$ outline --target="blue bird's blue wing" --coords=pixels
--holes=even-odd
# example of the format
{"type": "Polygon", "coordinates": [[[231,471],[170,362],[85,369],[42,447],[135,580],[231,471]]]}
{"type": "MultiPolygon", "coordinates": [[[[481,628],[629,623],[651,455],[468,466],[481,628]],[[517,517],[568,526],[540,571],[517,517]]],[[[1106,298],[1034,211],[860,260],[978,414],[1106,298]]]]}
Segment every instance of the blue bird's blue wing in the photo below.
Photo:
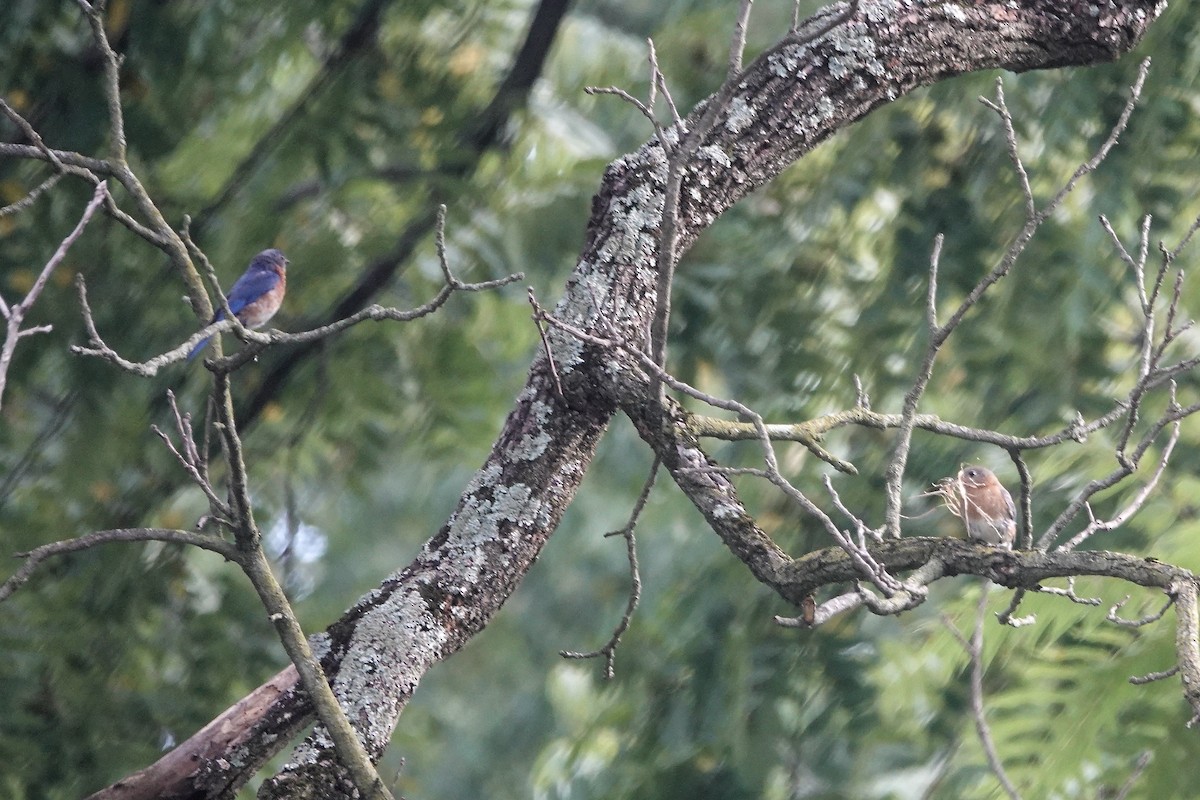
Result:
{"type": "Polygon", "coordinates": [[[279,278],[274,272],[254,270],[246,273],[236,282],[227,296],[230,308],[234,314],[238,314],[248,305],[252,303],[271,290],[277,285],[279,278]]]}

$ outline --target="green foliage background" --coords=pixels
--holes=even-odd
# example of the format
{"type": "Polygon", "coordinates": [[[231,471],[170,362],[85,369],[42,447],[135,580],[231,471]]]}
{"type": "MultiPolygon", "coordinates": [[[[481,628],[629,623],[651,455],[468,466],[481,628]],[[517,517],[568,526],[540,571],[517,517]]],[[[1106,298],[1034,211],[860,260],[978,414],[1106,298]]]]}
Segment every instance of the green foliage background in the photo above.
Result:
{"type": "MultiPolygon", "coordinates": [[[[260,248],[282,246],[293,262],[282,329],[312,325],[436,201],[448,203],[450,261],[470,281],[523,271],[541,299],[555,300],[573,263],[604,164],[648,138],[646,121],[617,99],[584,95],[586,84],[646,90],[645,37],[652,36],[676,100],[685,109],[719,85],[734,4],[704,0],[578,2],[568,14],[540,82],[497,146],[475,161],[462,143],[508,68],[533,8],[526,0],[385,3],[377,38],[309,88],[361,6],[349,1],[109,3],[109,34],[127,59],[122,80],[132,165],[173,222],[196,216],[199,242],[229,281],[260,248]],[[217,203],[240,162],[261,146],[266,158],[217,203]]],[[[616,421],[569,515],[523,586],[484,634],[425,680],[382,766],[405,796],[432,798],[946,798],[998,796],[967,713],[965,657],[942,621],[969,626],[979,583],[945,581],[928,604],[898,620],[854,614],[809,634],[780,630],[770,618],[791,610],[750,578],[667,481],[655,491],[639,533],[646,595],[606,683],[599,664],[561,661],[556,651],[600,644],[624,607],[628,579],[622,542],[601,535],[623,523],[651,460],[627,424],[616,421]]],[[[679,268],[672,366],[684,379],[751,404],[776,420],[802,420],[853,403],[852,374],[862,376],[877,409],[896,410],[924,347],[922,308],[931,240],[943,231],[942,305],[948,310],[996,260],[1021,223],[1021,202],[996,118],[974,98],[994,91],[995,75],[972,75],[912,94],[836,137],[717,222],[679,268]]],[[[1142,214],[1153,215],[1153,238],[1173,246],[1200,211],[1200,47],[1195,3],[1175,2],[1132,57],[1110,66],[1003,77],[1038,196],[1045,199],[1094,150],[1119,112],[1141,57],[1155,57],[1144,99],[1117,151],[1040,233],[1013,275],[976,310],[945,352],[922,410],[1015,434],[1044,433],[1105,408],[1128,386],[1136,325],[1131,280],[1094,218],[1103,212],[1131,246],[1142,214]]],[[[411,325],[361,325],[309,357],[246,433],[255,499],[307,628],[318,630],[410,556],[441,523],[490,447],[538,344],[522,287],[455,299],[439,315],[411,325]]],[[[0,614],[0,797],[77,798],[147,764],[280,668],[285,659],[245,581],[212,555],[159,546],[112,546],[48,563],[0,614]]],[[[30,322],[55,326],[17,349],[0,422],[0,551],[13,552],[98,529],[129,525],[191,526],[206,507],[148,427],[167,424],[166,389],[201,419],[207,375],[198,363],[143,381],[66,352],[84,337],[70,280],[84,274],[103,335],[131,359],[173,347],[198,327],[162,257],[111,220],[97,218],[54,278],[30,322]]],[[[1102,611],[1035,596],[1036,627],[988,630],[987,700],[997,746],[1026,797],[1092,798],[1121,784],[1144,749],[1155,756],[1131,797],[1183,798],[1200,748],[1175,681],[1131,688],[1126,678],[1172,665],[1170,623],[1132,631],[1102,622],[1102,611]]],[[[107,132],[96,56],[74,3],[10,0],[0,7],[0,91],[55,147],[102,153],[107,132]]],[[[1164,487],[1132,523],[1096,543],[1197,569],[1198,429],[1189,424],[1164,487]]],[[[82,210],[89,189],[67,180],[21,216],[0,218],[0,294],[20,297],[82,210]]],[[[1073,491],[1113,466],[1109,435],[1033,455],[1035,526],[1048,524],[1073,491]]],[[[889,435],[845,430],[830,443],[862,476],[833,478],[850,505],[877,519],[889,435]]],[[[918,433],[909,476],[911,495],[966,460],[986,462],[1016,482],[1004,454],[918,433]]],[[[768,530],[795,555],[828,544],[798,511],[748,480],[742,487],[768,530]]],[[[429,298],[440,281],[430,240],[377,299],[406,307],[429,298]]],[[[36,165],[0,161],[0,202],[15,202],[48,174],[36,165]]],[[[787,28],[790,3],[758,4],[750,44],[761,49],[787,28]]],[[[823,464],[785,447],[788,473],[818,496],[823,464]]],[[[249,398],[281,354],[268,353],[240,378],[239,397],[249,398]]],[[[937,513],[911,521],[911,533],[953,535],[953,521],[937,513]]],[[[751,445],[716,446],[725,463],[753,464],[751,445]]],[[[1079,593],[1121,600],[1125,587],[1080,581],[1079,593]]],[[[1145,613],[1160,598],[1135,594],[1126,613],[1145,613]]],[[[1102,497],[1100,514],[1130,496],[1124,489],[1102,497]]]]}

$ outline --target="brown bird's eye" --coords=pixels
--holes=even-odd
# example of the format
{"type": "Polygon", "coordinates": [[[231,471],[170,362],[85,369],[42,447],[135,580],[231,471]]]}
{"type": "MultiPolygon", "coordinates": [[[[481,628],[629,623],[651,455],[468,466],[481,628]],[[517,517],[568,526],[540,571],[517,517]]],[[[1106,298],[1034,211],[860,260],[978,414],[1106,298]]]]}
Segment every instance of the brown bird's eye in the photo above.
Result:
{"type": "Polygon", "coordinates": [[[978,469],[974,468],[970,468],[965,471],[966,477],[974,481],[974,480],[978,479],[980,474],[978,469]]]}

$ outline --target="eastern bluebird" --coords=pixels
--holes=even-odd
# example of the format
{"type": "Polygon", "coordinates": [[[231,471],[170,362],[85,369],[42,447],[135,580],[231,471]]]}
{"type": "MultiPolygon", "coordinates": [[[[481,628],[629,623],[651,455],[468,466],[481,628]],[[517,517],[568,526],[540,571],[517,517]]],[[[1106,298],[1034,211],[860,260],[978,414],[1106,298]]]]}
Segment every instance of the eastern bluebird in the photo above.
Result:
{"type": "Polygon", "coordinates": [[[964,520],[968,539],[1011,550],[1016,534],[1015,507],[1010,494],[1001,484],[991,470],[980,466],[969,466],[962,468],[955,477],[944,479],[937,484],[936,491],[945,501],[948,511],[964,520]]]}
{"type": "MultiPolygon", "coordinates": [[[[254,257],[246,270],[227,294],[229,308],[244,326],[257,329],[268,322],[281,306],[286,289],[286,268],[288,261],[280,250],[269,249],[261,252],[254,257]]],[[[192,359],[211,341],[209,337],[198,343],[188,356],[188,360],[192,359]]],[[[225,317],[224,309],[219,307],[209,325],[225,317]]]]}

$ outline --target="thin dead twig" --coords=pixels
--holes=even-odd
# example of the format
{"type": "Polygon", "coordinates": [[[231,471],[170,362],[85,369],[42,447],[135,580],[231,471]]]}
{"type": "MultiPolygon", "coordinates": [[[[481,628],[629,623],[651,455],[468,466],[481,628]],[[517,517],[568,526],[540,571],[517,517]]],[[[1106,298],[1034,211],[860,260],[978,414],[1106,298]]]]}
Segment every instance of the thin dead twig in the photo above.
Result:
{"type": "Polygon", "coordinates": [[[622,637],[628,628],[640,600],[642,585],[636,545],[636,526],[655,482],[661,461],[656,455],[647,478],[630,514],[628,521],[622,529],[606,533],[605,537],[622,536],[626,543],[626,550],[630,573],[630,590],[624,614],[613,631],[608,641],[598,649],[588,652],[560,651],[560,656],[566,659],[589,659],[603,656],[605,660],[604,676],[606,680],[611,680],[615,674],[615,653],[622,637]]]}
{"type": "Polygon", "coordinates": [[[984,623],[986,616],[989,582],[983,581],[980,598],[977,604],[971,639],[964,637],[946,616],[942,616],[943,623],[967,653],[970,665],[970,703],[977,734],[991,770],[1008,796],[1013,800],[1021,800],[1021,796],[1005,770],[988,723],[984,704],[983,683],[984,666],[983,661],[984,623]]]}
{"type": "Polygon", "coordinates": [[[23,553],[16,553],[17,557],[25,559],[25,563],[0,586],[0,603],[5,600],[27,582],[41,562],[53,556],[82,551],[104,544],[119,542],[133,542],[158,541],[195,546],[220,554],[228,560],[236,561],[239,557],[232,542],[202,533],[178,530],[164,529],[134,528],[99,531],[72,539],[49,543],[23,553]]]}
{"type": "Polygon", "coordinates": [[[92,198],[84,210],[76,226],[60,243],[55,252],[45,264],[24,298],[12,307],[0,297],[0,313],[5,319],[5,340],[0,349],[0,408],[2,405],[9,367],[19,340],[24,337],[49,332],[52,328],[48,324],[25,329],[21,328],[26,316],[40,296],[53,272],[65,258],[68,250],[79,238],[98,208],[109,196],[106,183],[102,181],[97,184],[92,198]]]}
{"type": "Polygon", "coordinates": [[[176,431],[180,438],[180,445],[178,449],[168,434],[155,425],[151,425],[151,429],[164,443],[191,478],[194,483],[202,489],[210,504],[210,517],[215,516],[219,522],[232,526],[232,511],[229,505],[218,496],[207,477],[206,461],[201,455],[195,441],[190,414],[181,414],[173,390],[168,390],[167,397],[175,422],[176,431]]]}

